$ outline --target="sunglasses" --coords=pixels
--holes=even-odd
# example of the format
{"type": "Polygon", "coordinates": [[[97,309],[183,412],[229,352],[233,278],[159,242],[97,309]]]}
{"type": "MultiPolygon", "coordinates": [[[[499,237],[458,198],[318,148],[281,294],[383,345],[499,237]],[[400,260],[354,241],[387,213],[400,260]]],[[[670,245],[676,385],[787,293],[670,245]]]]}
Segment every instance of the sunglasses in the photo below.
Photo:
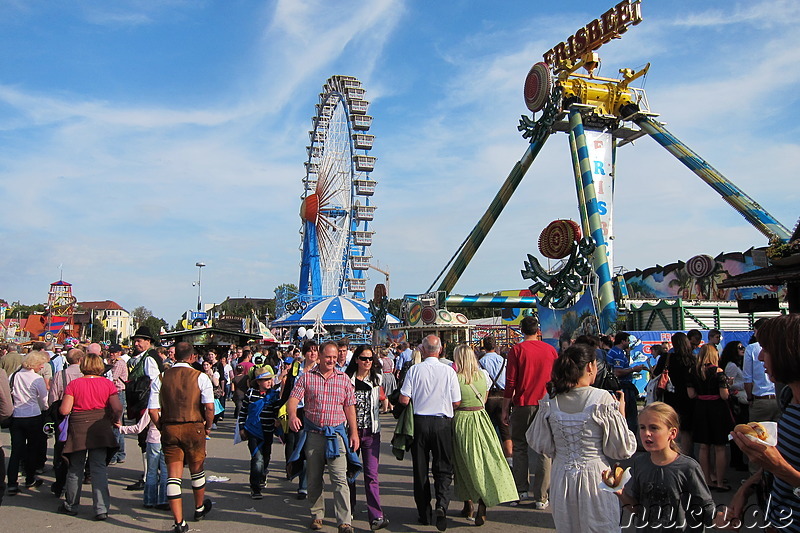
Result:
{"type": "Polygon", "coordinates": [[[364,357],[360,356],[359,355],[358,360],[363,361],[372,361],[372,358],[370,357],[364,357]]]}

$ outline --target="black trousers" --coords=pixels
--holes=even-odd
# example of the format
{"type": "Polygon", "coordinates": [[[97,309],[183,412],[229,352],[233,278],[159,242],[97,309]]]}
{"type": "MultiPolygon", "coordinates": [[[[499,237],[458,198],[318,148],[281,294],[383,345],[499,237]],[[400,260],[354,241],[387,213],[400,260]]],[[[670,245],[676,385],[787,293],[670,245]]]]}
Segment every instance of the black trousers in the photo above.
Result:
{"type": "Polygon", "coordinates": [[[0,504],[1,506],[6,489],[6,478],[5,455],[1,445],[0,448],[0,504]]]}
{"type": "Polygon", "coordinates": [[[12,446],[7,473],[9,486],[17,486],[20,464],[24,461],[25,466],[26,482],[33,482],[37,476],[35,470],[44,463],[41,456],[42,446],[42,441],[46,442],[46,437],[43,431],[43,414],[31,417],[19,418],[13,418],[10,429],[12,446]]]}
{"type": "Polygon", "coordinates": [[[52,492],[61,494],[65,487],[67,474],[69,466],[62,455],[65,442],[61,442],[56,439],[54,446],[53,456],[54,474],[55,479],[52,488],[52,492]]]}
{"type": "Polygon", "coordinates": [[[629,382],[623,382],[621,385],[621,389],[624,395],[625,405],[625,416],[628,428],[638,437],[638,411],[637,402],[639,395],[638,390],[634,384],[629,382]]]}
{"type": "Polygon", "coordinates": [[[429,523],[431,516],[431,490],[429,472],[433,475],[436,508],[447,511],[452,494],[453,470],[452,462],[453,450],[453,418],[414,415],[414,438],[411,449],[413,461],[413,485],[414,497],[420,519],[425,523],[429,523]]]}

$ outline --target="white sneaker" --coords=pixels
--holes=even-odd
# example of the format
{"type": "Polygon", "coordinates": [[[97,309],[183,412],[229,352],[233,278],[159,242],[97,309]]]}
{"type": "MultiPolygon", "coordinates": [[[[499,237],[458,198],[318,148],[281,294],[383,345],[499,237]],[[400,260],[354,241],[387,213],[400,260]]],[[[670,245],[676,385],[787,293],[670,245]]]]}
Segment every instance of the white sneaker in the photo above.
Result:
{"type": "Polygon", "coordinates": [[[546,501],[536,502],[534,504],[535,509],[539,510],[543,510],[548,508],[549,506],[549,500],[544,500],[546,501]]]}
{"type": "Polygon", "coordinates": [[[514,507],[518,506],[522,501],[529,498],[528,492],[522,492],[518,494],[518,500],[510,503],[511,506],[514,507]]]}

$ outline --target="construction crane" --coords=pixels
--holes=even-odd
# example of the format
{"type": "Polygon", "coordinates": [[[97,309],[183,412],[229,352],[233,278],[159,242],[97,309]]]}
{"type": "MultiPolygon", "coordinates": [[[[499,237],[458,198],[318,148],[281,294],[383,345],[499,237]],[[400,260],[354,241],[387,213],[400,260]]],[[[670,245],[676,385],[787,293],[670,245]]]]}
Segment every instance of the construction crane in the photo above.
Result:
{"type": "Polygon", "coordinates": [[[390,282],[389,284],[390,275],[388,270],[384,270],[377,266],[371,264],[370,263],[369,268],[373,269],[381,273],[385,276],[386,285],[386,289],[387,297],[390,293],[390,282]]]}

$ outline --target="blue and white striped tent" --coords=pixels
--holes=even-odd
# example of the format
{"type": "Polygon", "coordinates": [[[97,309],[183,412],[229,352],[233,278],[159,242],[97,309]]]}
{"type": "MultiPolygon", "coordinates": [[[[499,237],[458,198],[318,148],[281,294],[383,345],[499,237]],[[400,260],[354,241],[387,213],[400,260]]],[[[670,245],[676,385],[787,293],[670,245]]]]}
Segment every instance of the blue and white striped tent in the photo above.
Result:
{"type": "MultiPolygon", "coordinates": [[[[367,303],[340,296],[335,296],[311,303],[306,309],[282,316],[271,323],[271,327],[290,327],[314,325],[319,318],[324,325],[349,325],[356,326],[370,324],[372,316],[367,303]]],[[[400,320],[393,315],[387,313],[387,321],[389,325],[400,325],[400,320]]]]}

